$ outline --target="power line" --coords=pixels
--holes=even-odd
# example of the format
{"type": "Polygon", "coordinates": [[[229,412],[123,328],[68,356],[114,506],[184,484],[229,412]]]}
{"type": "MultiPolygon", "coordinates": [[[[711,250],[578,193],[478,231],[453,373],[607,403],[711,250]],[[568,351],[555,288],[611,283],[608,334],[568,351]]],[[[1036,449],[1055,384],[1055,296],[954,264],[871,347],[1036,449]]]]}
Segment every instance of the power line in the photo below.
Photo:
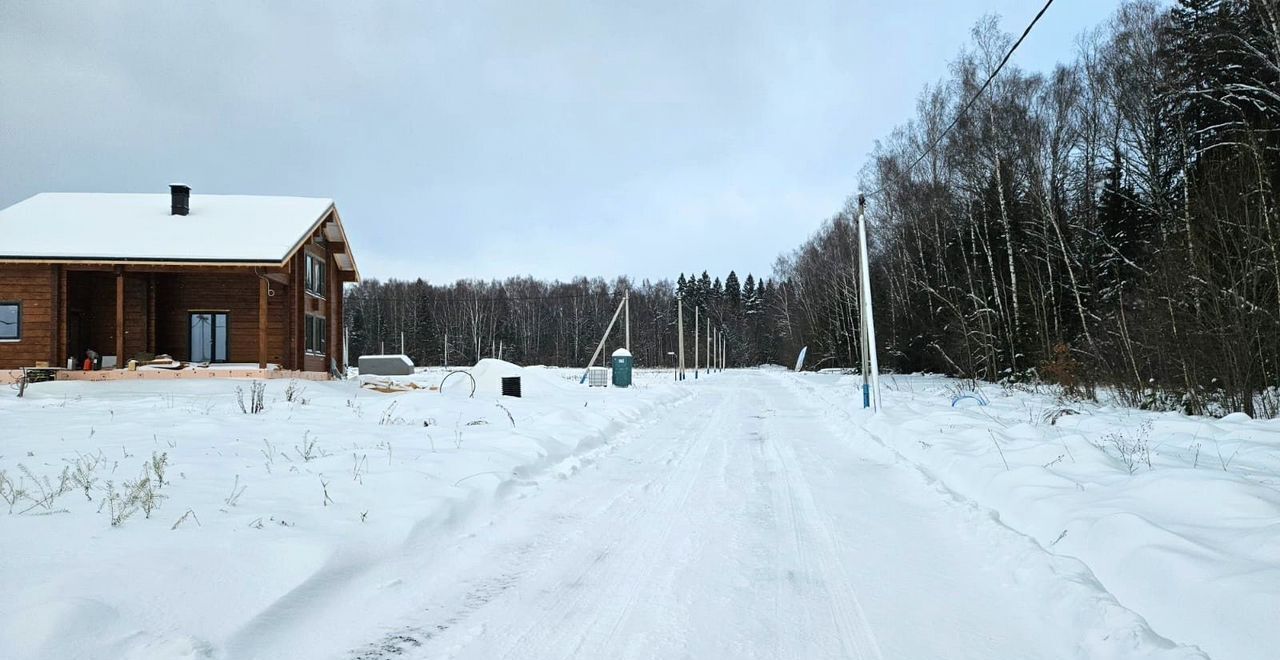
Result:
{"type": "MultiPolygon", "coordinates": [[[[936,149],[949,132],[968,111],[976,101],[986,90],[1010,59],[1013,54],[1052,4],[1054,0],[1048,0],[1033,18],[997,66],[990,74],[978,91],[973,95],[941,134],[906,168],[905,172],[909,173],[921,162],[936,149]]],[[[867,197],[873,197],[883,192],[884,186],[868,194],[867,197]]]]}

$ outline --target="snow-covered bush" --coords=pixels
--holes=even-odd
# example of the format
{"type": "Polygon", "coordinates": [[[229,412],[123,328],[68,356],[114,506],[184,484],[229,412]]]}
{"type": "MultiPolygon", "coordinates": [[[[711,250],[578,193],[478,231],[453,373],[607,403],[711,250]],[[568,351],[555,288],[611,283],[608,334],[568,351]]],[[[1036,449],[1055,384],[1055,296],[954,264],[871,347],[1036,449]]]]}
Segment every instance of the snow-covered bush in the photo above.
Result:
{"type": "Polygon", "coordinates": [[[1148,419],[1132,432],[1116,431],[1103,435],[1100,441],[1103,449],[1108,445],[1114,450],[1131,475],[1137,472],[1142,465],[1146,466],[1149,471],[1152,467],[1149,438],[1152,424],[1148,419]]]}

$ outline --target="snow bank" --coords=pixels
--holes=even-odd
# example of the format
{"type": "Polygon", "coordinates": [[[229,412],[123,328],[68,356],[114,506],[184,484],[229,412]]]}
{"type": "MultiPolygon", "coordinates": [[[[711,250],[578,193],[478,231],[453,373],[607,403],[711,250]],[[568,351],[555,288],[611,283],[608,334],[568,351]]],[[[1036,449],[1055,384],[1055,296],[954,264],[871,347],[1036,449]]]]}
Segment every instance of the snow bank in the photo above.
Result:
{"type": "MultiPolygon", "coordinates": [[[[10,660],[45,658],[207,658],[297,657],[297,636],[316,612],[346,605],[347,594],[394,590],[394,585],[364,584],[373,567],[401,561],[412,571],[412,558],[459,523],[546,480],[571,474],[614,443],[622,431],[654,410],[688,396],[659,373],[639,373],[645,388],[607,391],[573,386],[577,370],[527,369],[489,360],[475,368],[484,387],[473,399],[429,390],[446,372],[429,370],[393,380],[419,382],[425,389],[383,394],[362,388],[360,381],[310,382],[267,381],[263,414],[243,414],[236,399],[251,399],[249,380],[63,382],[36,384],[24,398],[0,397],[0,466],[7,500],[15,487],[28,493],[11,505],[0,500],[0,578],[7,595],[0,604],[0,657],[10,660]],[[145,472],[159,503],[149,516],[140,508],[112,527],[112,511],[145,472]],[[529,379],[527,399],[500,398],[494,382],[513,370],[529,379]],[[163,484],[152,467],[162,464],[163,484]]],[[[341,645],[343,631],[326,631],[324,642],[341,645]]]]}
{"type": "Polygon", "coordinates": [[[877,440],[916,464],[958,497],[989,509],[1004,524],[1027,535],[1052,553],[1081,560],[1122,604],[1144,616],[1156,632],[1177,642],[1197,645],[1214,658],[1270,658],[1280,646],[1280,479],[1280,421],[1256,421],[1239,414],[1222,419],[1194,418],[1174,413],[1152,413],[1086,403],[1062,403],[1047,394],[1011,391],[987,385],[972,393],[956,390],[957,381],[922,376],[885,378],[884,411],[874,418],[860,411],[860,383],[855,378],[805,374],[798,380],[847,410],[877,440]]]}

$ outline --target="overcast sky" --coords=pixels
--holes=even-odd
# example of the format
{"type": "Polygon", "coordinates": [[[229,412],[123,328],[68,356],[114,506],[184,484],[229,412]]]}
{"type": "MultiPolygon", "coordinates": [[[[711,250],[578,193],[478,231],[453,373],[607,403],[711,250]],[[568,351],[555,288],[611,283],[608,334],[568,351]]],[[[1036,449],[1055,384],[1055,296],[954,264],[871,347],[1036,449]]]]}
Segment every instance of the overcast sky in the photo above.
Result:
{"type": "MultiPolygon", "coordinates": [[[[875,141],[909,116],[922,85],[938,80],[982,13],[998,13],[1008,31],[1020,31],[1039,8],[1040,0],[855,0],[762,2],[643,1],[151,2],[0,0],[0,208],[42,191],[166,192],[169,181],[185,181],[197,192],[334,197],[365,277],[420,277],[440,282],[465,277],[620,275],[654,279],[692,270],[768,273],[776,255],[800,243],[856,189],[858,173],[875,141]]],[[[1014,57],[1020,67],[1041,70],[1071,58],[1076,34],[1107,19],[1116,0],[1060,0],[1014,57]]]]}

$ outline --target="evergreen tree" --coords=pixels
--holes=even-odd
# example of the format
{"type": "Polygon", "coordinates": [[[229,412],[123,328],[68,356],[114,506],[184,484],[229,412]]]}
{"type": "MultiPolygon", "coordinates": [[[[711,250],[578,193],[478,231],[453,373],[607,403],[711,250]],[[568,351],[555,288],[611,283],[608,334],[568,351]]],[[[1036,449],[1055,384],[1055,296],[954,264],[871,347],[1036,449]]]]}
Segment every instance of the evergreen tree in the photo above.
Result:
{"type": "Polygon", "coordinates": [[[690,279],[693,291],[692,298],[693,304],[705,312],[709,299],[711,287],[711,280],[707,272],[705,270],[700,277],[690,279]]]}
{"type": "Polygon", "coordinates": [[[729,309],[736,313],[741,303],[741,297],[740,284],[737,276],[735,272],[731,270],[724,283],[724,300],[729,309]]]}

